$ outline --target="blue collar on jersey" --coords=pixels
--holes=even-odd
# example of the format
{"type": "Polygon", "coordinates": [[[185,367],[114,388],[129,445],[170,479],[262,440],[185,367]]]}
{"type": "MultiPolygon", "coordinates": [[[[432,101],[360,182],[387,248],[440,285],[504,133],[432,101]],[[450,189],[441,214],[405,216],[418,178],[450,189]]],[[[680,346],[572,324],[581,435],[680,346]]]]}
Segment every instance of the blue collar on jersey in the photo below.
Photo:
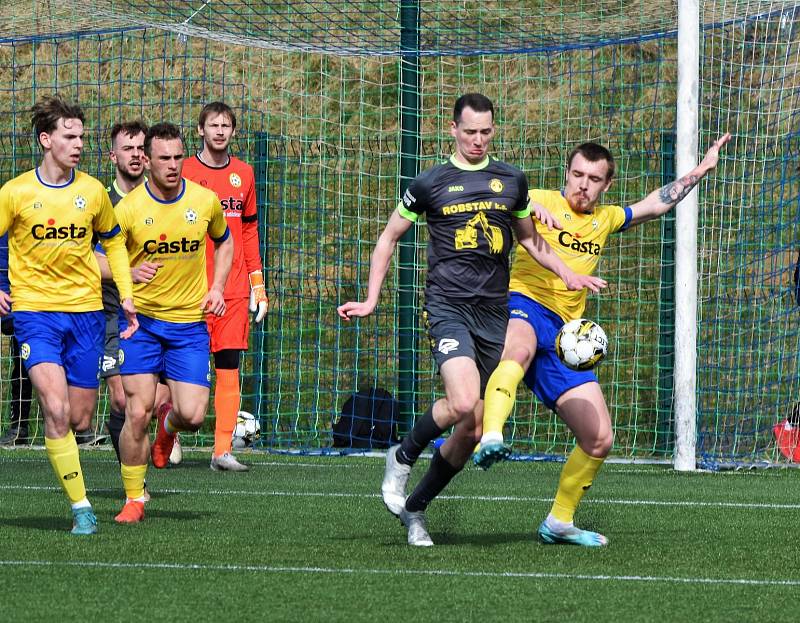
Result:
{"type": "Polygon", "coordinates": [[[164,200],[160,199],[154,195],[150,189],[149,181],[145,181],[144,184],[146,190],[152,199],[159,203],[164,204],[170,204],[178,202],[183,196],[185,192],[186,188],[186,180],[183,178],[181,178],[182,187],[180,192],[177,197],[171,200],[164,200]]]}
{"type": "Polygon", "coordinates": [[[35,173],[36,177],[39,182],[46,187],[51,188],[63,188],[69,185],[74,182],[75,178],[75,171],[76,170],[72,169],[69,181],[68,181],[63,184],[57,185],[49,184],[42,179],[39,172],[39,167],[35,167],[35,173]]]}

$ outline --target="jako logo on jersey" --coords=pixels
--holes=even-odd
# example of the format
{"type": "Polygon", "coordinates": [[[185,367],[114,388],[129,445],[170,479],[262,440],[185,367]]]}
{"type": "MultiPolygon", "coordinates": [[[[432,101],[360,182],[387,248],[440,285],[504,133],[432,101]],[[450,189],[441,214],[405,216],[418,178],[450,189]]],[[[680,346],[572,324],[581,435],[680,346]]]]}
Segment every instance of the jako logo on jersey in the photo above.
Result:
{"type": "Polygon", "coordinates": [[[241,212],[243,209],[243,201],[231,197],[220,201],[224,210],[228,211],[228,210],[241,212]]]}
{"type": "Polygon", "coordinates": [[[238,188],[242,185],[242,181],[239,175],[235,173],[231,173],[229,177],[230,184],[235,188],[238,188]]]}
{"type": "Polygon", "coordinates": [[[160,254],[196,252],[200,246],[200,241],[194,240],[190,240],[184,237],[179,240],[167,241],[165,233],[160,235],[159,240],[148,240],[144,242],[143,248],[146,253],[151,254],[159,253],[160,254]]]}
{"type": "Polygon", "coordinates": [[[197,221],[197,214],[194,210],[190,208],[191,209],[187,209],[184,215],[185,219],[188,224],[195,224],[197,221]]]}
{"type": "Polygon", "coordinates": [[[458,341],[452,338],[444,338],[439,341],[438,348],[439,352],[446,354],[452,351],[456,351],[458,349],[459,343],[458,341]]]}
{"type": "Polygon", "coordinates": [[[416,202],[416,198],[412,195],[408,189],[407,189],[404,194],[402,198],[403,203],[406,207],[410,207],[412,204],[416,202]]]}
{"type": "Polygon", "coordinates": [[[601,250],[600,245],[589,241],[582,242],[577,240],[578,236],[577,233],[574,238],[573,235],[566,231],[562,231],[558,237],[559,243],[564,247],[566,247],[578,252],[591,254],[592,255],[599,255],[601,250]]]}
{"type": "Polygon", "coordinates": [[[462,192],[464,189],[463,185],[452,185],[448,187],[448,192],[462,192]]]}
{"type": "Polygon", "coordinates": [[[501,193],[504,187],[502,182],[498,179],[494,178],[489,182],[489,186],[492,191],[496,193],[501,193]]]}
{"type": "Polygon", "coordinates": [[[73,223],[68,226],[55,227],[55,219],[49,219],[47,225],[41,224],[37,224],[32,227],[31,232],[34,239],[41,240],[53,240],[78,239],[86,237],[88,228],[77,226],[73,223]]]}
{"type": "Polygon", "coordinates": [[[528,318],[528,314],[522,310],[518,309],[514,309],[509,312],[510,317],[511,316],[515,316],[524,318],[528,318]]]}

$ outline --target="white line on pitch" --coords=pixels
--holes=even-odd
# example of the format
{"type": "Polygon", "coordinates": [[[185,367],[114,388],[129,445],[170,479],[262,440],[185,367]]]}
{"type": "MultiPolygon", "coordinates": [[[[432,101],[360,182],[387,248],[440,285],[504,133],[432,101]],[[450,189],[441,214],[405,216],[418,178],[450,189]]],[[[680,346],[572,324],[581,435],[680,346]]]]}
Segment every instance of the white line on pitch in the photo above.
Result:
{"type": "Polygon", "coordinates": [[[390,575],[494,578],[503,578],[602,581],[611,582],[637,582],[724,585],[779,586],[800,586],[800,580],[792,579],[762,579],[623,575],[604,575],[534,572],[497,571],[466,571],[450,570],[355,568],[277,566],[255,565],[221,565],[190,563],[125,563],[90,561],[0,560],[0,566],[9,567],[58,567],[114,569],[148,569],[178,571],[248,572],[278,574],[283,573],[316,574],[390,575]]]}
{"type": "MultiPolygon", "coordinates": [[[[586,498],[582,503],[611,505],[716,508],[762,509],[775,510],[800,510],[800,503],[787,504],[769,503],[746,503],[724,502],[619,499],[586,498]]],[[[199,490],[166,488],[153,490],[153,495],[165,494],[232,496],[281,497],[361,498],[368,499],[380,498],[380,494],[340,492],[259,491],[255,490],[199,490]]],[[[493,502],[552,503],[552,497],[464,495],[440,495],[436,499],[447,500],[493,502]]],[[[17,491],[61,491],[61,487],[28,485],[0,485],[0,490],[17,491]]],[[[121,488],[89,488],[89,495],[93,492],[121,492],[121,488]]]]}
{"type": "MultiPolygon", "coordinates": [[[[323,469],[355,468],[363,469],[367,462],[353,462],[352,459],[376,458],[383,459],[385,455],[377,453],[360,453],[348,455],[324,455],[325,460],[318,463],[296,462],[291,460],[281,461],[255,460],[256,455],[246,453],[241,456],[252,466],[289,467],[303,467],[323,469]]],[[[661,461],[652,463],[652,468],[642,467],[625,467],[626,464],[634,465],[638,462],[627,463],[609,459],[604,465],[602,473],[623,475],[634,474],[667,475],[673,474],[667,462],[661,461]]],[[[786,469],[793,469],[789,466],[776,465],[769,469],[744,468],[735,470],[703,471],[696,472],[711,476],[745,476],[765,478],[782,476],[786,469]]],[[[29,463],[49,464],[47,457],[19,457],[13,456],[18,450],[12,449],[0,455],[0,462],[29,463]]],[[[96,454],[90,454],[86,464],[117,464],[117,461],[111,458],[110,452],[102,451],[109,454],[109,458],[96,458],[96,454]]],[[[548,464],[561,466],[563,462],[557,461],[512,461],[511,464],[520,465],[541,465],[548,464]]],[[[191,449],[187,451],[199,455],[208,451],[197,449],[191,449]]],[[[293,458],[297,455],[280,455],[293,458]]],[[[423,453],[422,458],[431,458],[423,453]]],[[[640,461],[639,465],[649,465],[640,461]]]]}

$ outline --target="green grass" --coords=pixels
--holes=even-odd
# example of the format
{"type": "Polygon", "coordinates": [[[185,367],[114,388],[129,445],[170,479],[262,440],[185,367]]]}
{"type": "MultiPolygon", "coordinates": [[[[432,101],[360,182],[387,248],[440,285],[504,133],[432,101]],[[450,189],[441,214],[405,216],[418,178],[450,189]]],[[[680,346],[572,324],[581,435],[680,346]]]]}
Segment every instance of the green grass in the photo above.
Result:
{"type": "MultiPolygon", "coordinates": [[[[548,510],[558,477],[559,463],[507,463],[486,472],[468,468],[429,509],[428,521],[435,548],[409,548],[401,524],[386,512],[378,496],[383,460],[369,457],[291,457],[262,454],[245,455],[254,468],[246,474],[211,473],[206,453],[188,452],[181,467],[147,474],[153,497],[142,525],[116,526],[112,518],[122,505],[118,469],[110,451],[82,452],[82,462],[101,531],[94,537],[71,537],[68,507],[42,450],[0,451],[0,572],[3,578],[3,621],[146,620],[386,621],[674,621],[791,620],[800,587],[793,527],[799,507],[800,481],[793,470],[680,475],[663,466],[606,465],[580,510],[578,523],[608,534],[610,546],[602,550],[539,545],[532,534],[548,510]]],[[[428,464],[423,460],[414,472],[417,477],[428,464]]]]}

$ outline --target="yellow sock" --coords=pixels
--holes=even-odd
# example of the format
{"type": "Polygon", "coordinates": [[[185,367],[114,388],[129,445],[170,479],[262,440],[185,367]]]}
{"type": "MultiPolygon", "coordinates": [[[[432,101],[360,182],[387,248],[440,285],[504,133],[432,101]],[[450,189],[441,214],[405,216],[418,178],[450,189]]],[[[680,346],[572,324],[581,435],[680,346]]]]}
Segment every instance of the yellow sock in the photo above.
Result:
{"type": "Polygon", "coordinates": [[[550,514],[559,521],[566,523],[571,523],[578,505],[583,496],[592,484],[595,476],[604,462],[604,458],[597,458],[589,456],[576,444],[562,470],[556,495],[550,514]]]}
{"type": "Polygon", "coordinates": [[[52,467],[64,491],[73,505],[86,499],[86,490],[79,458],[79,451],[71,429],[64,438],[52,439],[45,437],[46,450],[52,467]]]}
{"type": "Polygon", "coordinates": [[[513,409],[516,396],[517,386],[524,376],[524,370],[518,363],[512,360],[502,360],[490,377],[485,392],[485,397],[483,421],[483,434],[482,441],[486,441],[487,435],[489,439],[502,441],[503,426],[509,417],[513,409]]]}
{"type": "Polygon", "coordinates": [[[136,500],[144,497],[144,486],[147,468],[147,465],[137,465],[133,466],[121,464],[121,473],[123,484],[127,499],[132,500],[136,500]]]}
{"type": "Polygon", "coordinates": [[[232,443],[232,435],[235,429],[240,402],[239,375],[238,369],[217,369],[216,374],[216,382],[214,402],[216,419],[215,428],[215,435],[214,456],[218,456],[231,451],[232,443]]]}

